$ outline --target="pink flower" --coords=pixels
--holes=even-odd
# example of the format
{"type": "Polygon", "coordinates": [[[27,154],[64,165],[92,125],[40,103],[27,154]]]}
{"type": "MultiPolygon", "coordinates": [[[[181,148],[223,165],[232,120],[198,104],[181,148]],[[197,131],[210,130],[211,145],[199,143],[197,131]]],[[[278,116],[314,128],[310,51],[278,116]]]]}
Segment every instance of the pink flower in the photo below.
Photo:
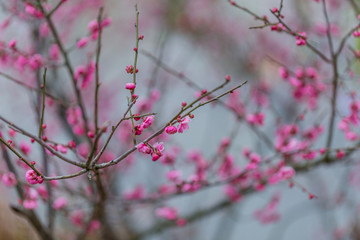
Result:
{"type": "Polygon", "coordinates": [[[76,43],[76,47],[78,48],[82,48],[86,46],[88,42],[88,37],[83,37],[76,43]]]}
{"type": "Polygon", "coordinates": [[[357,140],[358,137],[357,134],[351,131],[349,131],[345,133],[346,138],[351,141],[353,141],[357,140]]]}
{"type": "Polygon", "coordinates": [[[129,90],[131,90],[135,89],[136,85],[133,83],[126,83],[125,88],[129,90]]]}
{"type": "Polygon", "coordinates": [[[136,147],[138,151],[142,153],[149,154],[153,151],[152,150],[147,144],[141,143],[136,146],[136,147]]]}
{"type": "Polygon", "coordinates": [[[338,150],[336,156],[339,160],[340,159],[344,157],[345,156],[345,152],[341,150],[338,150]]]}
{"type": "Polygon", "coordinates": [[[67,152],[67,147],[62,145],[57,145],[57,147],[58,151],[59,151],[64,154],[68,153],[67,152]]]}
{"type": "Polygon", "coordinates": [[[45,22],[41,24],[39,28],[40,35],[43,37],[47,37],[50,31],[50,30],[46,22],[45,22]]]}
{"type": "Polygon", "coordinates": [[[188,123],[190,122],[190,118],[188,117],[184,117],[186,118],[182,119],[180,123],[179,122],[178,131],[180,133],[182,133],[189,128],[188,123]]]}
{"type": "Polygon", "coordinates": [[[2,179],[4,183],[7,187],[11,187],[17,184],[17,181],[15,176],[14,173],[11,172],[3,174],[2,179]]]}
{"type": "Polygon", "coordinates": [[[327,151],[326,150],[323,146],[323,148],[319,149],[319,153],[322,154],[323,154],[327,151]]]}
{"type": "Polygon", "coordinates": [[[256,153],[251,153],[249,157],[250,161],[255,164],[257,164],[261,161],[261,157],[256,153]]]}
{"type": "Polygon", "coordinates": [[[248,163],[245,167],[245,169],[249,171],[252,170],[256,169],[258,166],[258,164],[251,162],[252,163],[248,163]]]}
{"type": "Polygon", "coordinates": [[[20,148],[21,152],[25,154],[26,155],[28,155],[29,154],[31,150],[30,145],[25,142],[21,142],[20,144],[20,148]]]}
{"type": "Polygon", "coordinates": [[[53,205],[52,205],[55,210],[58,210],[62,209],[67,206],[67,199],[64,197],[60,197],[56,199],[53,203],[53,205]]]}
{"type": "Polygon", "coordinates": [[[106,27],[110,25],[112,21],[111,18],[108,17],[104,19],[101,23],[101,27],[106,27]]]}
{"type": "Polygon", "coordinates": [[[152,158],[152,161],[156,161],[163,155],[162,153],[164,150],[163,143],[161,142],[159,143],[155,143],[154,146],[155,149],[154,150],[151,154],[152,158]]]}
{"type": "Polygon", "coordinates": [[[285,70],[287,69],[283,67],[279,67],[278,72],[281,77],[281,78],[286,79],[289,77],[289,74],[287,70],[285,70]]]}
{"type": "Polygon", "coordinates": [[[249,157],[251,152],[251,149],[247,147],[244,147],[242,153],[245,157],[249,157]]]}
{"type": "Polygon", "coordinates": [[[181,171],[177,170],[173,170],[169,171],[166,175],[167,179],[174,182],[177,180],[178,180],[181,175],[181,171]]]}
{"type": "Polygon", "coordinates": [[[259,126],[263,125],[263,122],[265,117],[264,113],[263,113],[259,112],[261,113],[250,114],[246,116],[246,120],[247,120],[249,124],[254,125],[261,125],[259,126]]]}
{"type": "Polygon", "coordinates": [[[77,67],[75,71],[74,77],[77,81],[81,76],[86,74],[86,67],[83,65],[81,65],[77,67]]]}
{"type": "Polygon", "coordinates": [[[35,209],[38,205],[37,200],[38,196],[38,192],[35,189],[31,188],[25,188],[25,192],[24,197],[25,195],[25,201],[24,199],[23,204],[24,208],[29,209],[35,209]]]}
{"type": "Polygon", "coordinates": [[[34,54],[34,55],[30,57],[29,62],[30,63],[28,63],[30,67],[34,70],[36,70],[42,67],[43,65],[43,59],[41,55],[39,54],[34,54]]]}
{"type": "Polygon", "coordinates": [[[81,80],[81,87],[82,89],[86,89],[89,85],[90,83],[93,79],[93,75],[95,71],[95,62],[93,61],[91,61],[87,66],[81,65],[76,68],[74,75],[74,77],[76,80],[77,81],[81,80]]]}
{"type": "Polygon", "coordinates": [[[307,152],[304,152],[302,155],[303,158],[309,160],[313,160],[316,156],[316,151],[311,151],[307,152]]]}
{"type": "Polygon", "coordinates": [[[295,171],[292,167],[288,166],[285,166],[281,167],[278,173],[280,180],[286,180],[294,177],[295,175],[295,171]]]}
{"type": "Polygon", "coordinates": [[[226,185],[224,190],[225,192],[225,193],[230,200],[230,201],[235,202],[237,202],[241,200],[242,199],[242,195],[239,192],[233,185],[226,185]]]}
{"type": "Polygon", "coordinates": [[[70,216],[70,221],[75,225],[79,227],[82,227],[84,223],[84,212],[81,210],[74,210],[70,216]]]}
{"type": "Polygon", "coordinates": [[[177,210],[175,208],[169,207],[161,207],[163,208],[158,208],[156,211],[156,215],[161,218],[163,218],[169,220],[175,220],[178,216],[177,210]]]}
{"type": "Polygon", "coordinates": [[[40,196],[44,201],[48,200],[49,195],[48,194],[47,189],[46,191],[46,186],[44,185],[40,185],[37,189],[37,191],[40,196]]]}
{"type": "Polygon", "coordinates": [[[177,133],[177,128],[174,126],[170,125],[165,128],[165,132],[168,134],[173,134],[177,133]]]}
{"type": "Polygon", "coordinates": [[[142,125],[137,125],[135,126],[133,131],[135,131],[135,135],[141,135],[143,130],[143,129],[142,125]]]}
{"type": "Polygon", "coordinates": [[[344,119],[341,120],[338,125],[338,128],[343,131],[349,131],[349,125],[348,120],[344,118],[344,119]]]}
{"type": "Polygon", "coordinates": [[[59,58],[59,54],[60,50],[57,44],[52,44],[50,47],[49,52],[50,58],[54,60],[58,60],[59,58]]]}
{"type": "Polygon", "coordinates": [[[150,127],[154,119],[154,116],[149,116],[147,117],[146,117],[141,125],[144,129],[150,127]]]}
{"type": "Polygon", "coordinates": [[[255,218],[261,222],[263,224],[267,224],[278,221],[280,219],[280,215],[277,211],[277,207],[279,200],[280,199],[278,194],[275,194],[270,201],[267,206],[266,206],[262,209],[257,210],[254,214],[255,218]]]}
{"type": "Polygon", "coordinates": [[[8,47],[12,49],[16,49],[16,40],[15,39],[11,40],[8,44],[8,47]]]}
{"type": "Polygon", "coordinates": [[[35,209],[38,205],[37,200],[27,199],[23,201],[23,207],[26,209],[35,209]]]}
{"type": "Polygon", "coordinates": [[[132,74],[134,70],[134,67],[132,65],[128,65],[130,66],[127,66],[125,70],[126,70],[127,73],[132,74]]]}
{"type": "Polygon", "coordinates": [[[89,225],[88,228],[88,232],[91,233],[97,230],[101,227],[101,224],[99,220],[92,220],[89,225]]]}
{"type": "Polygon", "coordinates": [[[145,194],[145,191],[143,186],[139,185],[135,188],[135,189],[124,193],[123,196],[126,200],[136,200],[144,198],[145,194]]]}
{"type": "Polygon", "coordinates": [[[180,218],[176,221],[176,225],[181,227],[182,226],[186,225],[186,220],[182,218],[180,218]]]}
{"type": "Polygon", "coordinates": [[[41,18],[44,16],[41,11],[37,9],[32,5],[27,3],[26,6],[25,10],[28,14],[40,19],[41,18]]]}
{"type": "Polygon", "coordinates": [[[9,127],[8,133],[10,137],[15,137],[17,133],[17,132],[10,128],[9,127]]]}
{"type": "Polygon", "coordinates": [[[296,44],[299,46],[306,45],[306,33],[304,32],[299,32],[297,36],[296,37],[296,44]]]}
{"type": "Polygon", "coordinates": [[[95,133],[91,131],[89,131],[88,134],[87,134],[89,138],[94,138],[95,137],[95,133]]]}
{"type": "Polygon", "coordinates": [[[26,173],[25,177],[27,181],[31,184],[39,184],[37,183],[41,184],[43,181],[42,177],[37,174],[34,170],[28,170],[26,173]]]}
{"type": "Polygon", "coordinates": [[[97,20],[91,20],[88,25],[88,28],[89,32],[93,33],[98,31],[98,29],[99,25],[97,20]]]}

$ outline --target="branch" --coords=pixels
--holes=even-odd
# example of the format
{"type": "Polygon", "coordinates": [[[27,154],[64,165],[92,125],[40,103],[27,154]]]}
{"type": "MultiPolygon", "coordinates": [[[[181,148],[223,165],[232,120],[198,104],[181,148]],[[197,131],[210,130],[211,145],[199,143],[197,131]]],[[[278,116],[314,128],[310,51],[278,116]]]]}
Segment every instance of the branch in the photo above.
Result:
{"type": "Polygon", "coordinates": [[[84,168],[84,163],[79,162],[71,160],[61,155],[56,151],[39,138],[36,136],[24,130],[13,123],[8,121],[4,118],[1,116],[0,115],[0,120],[6,123],[15,130],[26,136],[27,136],[33,139],[53,154],[64,161],[71,164],[79,167],[84,168]]]}
{"type": "MultiPolygon", "coordinates": [[[[50,17],[42,5],[41,1],[37,0],[38,6],[39,6],[41,11],[44,15],[47,23],[58,46],[63,56],[65,61],[65,65],[71,78],[76,97],[77,101],[78,104],[81,110],[82,116],[84,122],[86,132],[89,132],[87,116],[86,115],[85,109],[81,95],[80,91],[77,85],[77,82],[74,75],[74,71],[71,64],[67,53],[61,41],[57,31],[50,17]]],[[[92,144],[91,140],[86,134],[86,138],[90,145],[92,144]]]]}

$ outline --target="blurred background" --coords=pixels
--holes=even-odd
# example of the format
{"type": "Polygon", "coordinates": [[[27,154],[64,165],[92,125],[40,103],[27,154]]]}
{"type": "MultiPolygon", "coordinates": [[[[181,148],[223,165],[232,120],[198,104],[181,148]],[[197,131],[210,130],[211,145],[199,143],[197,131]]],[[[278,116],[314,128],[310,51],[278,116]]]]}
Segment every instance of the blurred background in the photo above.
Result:
{"type": "MultiPolygon", "coordinates": [[[[305,118],[299,123],[300,131],[305,132],[315,126],[323,126],[323,131],[310,148],[317,149],[325,146],[329,121],[331,94],[331,66],[325,63],[307,47],[296,45],[295,37],[281,32],[272,31],[247,13],[225,1],[213,0],[148,0],[137,3],[139,14],[139,33],[144,35],[144,40],[140,41],[138,63],[137,112],[156,112],[154,124],[149,131],[154,131],[168,122],[179,109],[182,101],[191,102],[201,89],[212,89],[223,83],[226,75],[231,75],[232,81],[219,94],[245,81],[246,85],[222,100],[224,104],[209,104],[196,111],[187,131],[170,137],[162,136],[166,152],[177,152],[175,164],[171,166],[151,161],[149,157],[136,152],[109,172],[108,186],[111,191],[107,207],[110,225],[129,232],[145,233],[144,239],[267,239],[271,240],[290,239],[360,239],[358,214],[359,208],[359,171],[358,156],[356,152],[339,164],[321,165],[297,174],[295,187],[290,188],[287,181],[243,197],[239,202],[210,210],[217,204],[227,198],[223,185],[153,203],[128,203],[123,196],[140,186],[144,191],[145,198],[156,192],[160,186],[168,184],[166,173],[174,169],[181,170],[184,179],[191,177],[197,170],[188,155],[197,151],[207,163],[217,156],[222,139],[231,138],[231,146],[228,150],[237,166],[243,169],[248,160],[243,155],[244,149],[249,148],[265,159],[281,160],[269,145],[274,144],[278,126],[295,123],[301,114],[305,118]],[[278,70],[281,65],[292,71],[300,68],[313,67],[326,88],[315,104],[308,99],[295,100],[292,86],[278,75],[278,70]],[[180,216],[186,219],[202,210],[210,209],[209,213],[182,227],[161,227],[163,222],[153,212],[163,205],[176,207],[180,216]],[[274,221],[262,222],[254,216],[257,210],[265,208],[273,198],[279,199],[274,211],[274,221]],[[248,115],[258,112],[265,113],[264,125],[254,127],[245,120],[248,115]],[[308,193],[316,194],[317,198],[309,200],[308,193]]],[[[90,41],[86,47],[81,49],[74,47],[78,39],[89,35],[88,24],[97,17],[99,7],[104,5],[104,13],[112,22],[103,32],[100,66],[101,87],[99,100],[101,124],[108,120],[114,125],[127,108],[128,91],[123,86],[133,78],[124,69],[134,63],[135,29],[135,1],[99,0],[76,0],[64,3],[52,17],[70,57],[73,66],[88,65],[94,58],[97,41],[90,41]]],[[[40,20],[25,16],[23,0],[1,1],[2,11],[0,18],[2,25],[0,35],[4,56],[8,55],[7,44],[13,39],[17,39],[17,48],[26,53],[38,53],[57,67],[49,67],[48,78],[49,92],[71,102],[74,98],[68,75],[59,58],[52,58],[50,49],[54,42],[40,20]]],[[[329,51],[326,35],[326,26],[321,3],[313,0],[285,0],[282,6],[283,21],[295,31],[306,32],[309,42],[327,56],[329,51]]],[[[2,116],[29,131],[37,133],[38,122],[34,104],[38,94],[0,76],[0,112],[2,116]]],[[[359,43],[351,36],[339,60],[341,85],[338,95],[336,124],[350,112],[351,93],[359,89],[358,63],[353,53],[359,43]]],[[[24,220],[16,216],[9,208],[9,204],[17,204],[17,197],[13,189],[2,184],[0,198],[2,224],[0,230],[0,239],[36,239],[37,236],[24,220]]],[[[339,45],[343,36],[358,23],[356,1],[328,0],[327,5],[335,46],[339,45]]],[[[56,231],[60,239],[72,239],[81,229],[70,222],[69,217],[74,210],[82,209],[85,213],[92,207],[83,203],[85,198],[59,188],[54,195],[68,197],[68,207],[56,217],[56,231]]],[[[62,119],[66,119],[66,110],[55,105],[47,108],[45,116],[49,136],[60,142],[67,142],[72,138],[62,119]]],[[[37,74],[30,69],[20,69],[10,54],[2,59],[0,70],[31,86],[36,86],[37,74]]],[[[262,18],[265,14],[272,23],[277,21],[269,10],[280,6],[280,0],[255,0],[237,2],[262,18]]],[[[103,160],[108,161],[126,151],[132,144],[123,132],[129,131],[129,124],[123,124],[103,160]]],[[[85,193],[87,188],[86,176],[60,181],[59,185],[85,193]]],[[[333,148],[343,148],[353,146],[340,130],[335,130],[333,148]]],[[[92,113],[94,81],[82,92],[90,117],[92,113]]],[[[50,166],[50,172],[54,174],[74,172],[74,168],[60,162],[50,166]]],[[[28,159],[41,159],[41,148],[33,147],[28,159]]],[[[37,210],[45,221],[45,204],[40,204],[37,210]]],[[[101,239],[98,231],[89,234],[89,239],[101,239]]],[[[18,135],[15,142],[30,141],[26,137],[18,135]]],[[[217,177],[208,177],[209,182],[215,181],[217,177]]],[[[58,2],[48,1],[54,7],[58,2]]],[[[2,125],[3,131],[7,131],[6,125],[2,125]]]]}

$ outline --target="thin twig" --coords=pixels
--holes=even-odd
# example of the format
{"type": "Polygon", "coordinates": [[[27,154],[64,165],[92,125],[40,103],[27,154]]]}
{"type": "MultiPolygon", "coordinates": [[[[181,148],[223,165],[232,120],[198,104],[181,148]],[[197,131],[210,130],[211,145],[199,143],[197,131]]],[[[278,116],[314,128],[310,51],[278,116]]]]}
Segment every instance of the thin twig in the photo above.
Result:
{"type": "MultiPolygon", "coordinates": [[[[42,5],[41,1],[37,0],[38,5],[42,13],[44,14],[46,21],[55,40],[55,41],[59,48],[65,61],[65,65],[71,78],[77,101],[78,104],[81,110],[82,116],[84,123],[85,131],[89,133],[87,114],[86,116],[85,108],[82,97],[75,78],[74,71],[67,53],[61,41],[58,33],[55,27],[53,22],[42,5]]],[[[92,144],[90,137],[89,138],[87,134],[86,137],[87,140],[90,145],[92,144]]]]}
{"type": "Polygon", "coordinates": [[[44,117],[45,109],[45,100],[46,82],[46,77],[47,69],[45,68],[43,76],[43,84],[41,85],[42,89],[42,105],[40,118],[39,125],[39,132],[38,137],[41,138],[42,138],[43,128],[44,117]]]}
{"type": "Polygon", "coordinates": [[[73,174],[60,176],[50,177],[43,176],[43,179],[47,181],[54,180],[56,180],[67,179],[76,177],[86,173],[87,171],[86,169],[82,169],[82,170],[78,172],[73,174]]]}
{"type": "Polygon", "coordinates": [[[135,98],[130,104],[124,114],[123,113],[123,118],[119,120],[115,126],[112,126],[112,128],[111,132],[106,141],[104,145],[101,149],[98,154],[94,159],[92,165],[93,166],[97,163],[102,155],[105,151],[115,132],[120,125],[123,121],[129,119],[125,117],[129,112],[133,105],[134,105],[137,98],[135,98]]]}
{"type": "MultiPolygon", "coordinates": [[[[13,82],[28,89],[32,91],[34,91],[42,95],[43,91],[36,88],[28,85],[17,79],[5,73],[1,72],[0,71],[0,75],[13,82]]],[[[45,95],[53,100],[66,107],[67,107],[71,104],[66,103],[62,100],[54,96],[47,92],[45,92],[45,95]]]]}
{"type": "Polygon", "coordinates": [[[37,173],[38,176],[42,176],[42,175],[39,170],[38,170],[28,161],[18,152],[8,143],[1,137],[0,136],[0,141],[10,150],[19,158],[19,160],[23,161],[24,163],[37,173]]]}
{"type": "Polygon", "coordinates": [[[71,160],[63,156],[56,151],[48,145],[43,140],[32,134],[19,127],[13,123],[0,116],[0,120],[8,124],[10,127],[24,135],[29,137],[33,139],[53,154],[64,161],[71,164],[79,167],[84,168],[84,163],[79,162],[71,160]]]}
{"type": "MultiPolygon", "coordinates": [[[[183,108],[176,114],[174,116],[169,122],[142,142],[143,143],[148,143],[149,141],[162,133],[168,125],[175,121],[181,114],[190,108],[191,108],[198,102],[202,99],[212,94],[217,90],[221,88],[227,84],[229,82],[225,82],[219,86],[203,95],[195,100],[187,106],[183,108]]],[[[120,156],[110,161],[105,163],[97,164],[93,167],[96,169],[100,169],[108,167],[114,165],[118,163],[124,159],[136,150],[136,146],[134,146],[126,152],[120,156]]],[[[245,82],[241,84],[223,94],[219,95],[216,99],[216,100],[219,98],[224,96],[232,91],[244,85],[247,82],[245,82]]],[[[208,103],[212,102],[213,101],[208,101],[208,103]]],[[[198,108],[198,105],[197,107],[194,108],[198,108]]]]}
{"type": "Polygon", "coordinates": [[[98,123],[98,97],[100,84],[99,79],[99,65],[101,49],[102,26],[101,25],[102,19],[103,7],[101,7],[98,14],[97,20],[99,31],[98,29],[97,44],[96,52],[95,73],[95,85],[94,114],[95,135],[96,136],[95,140],[92,145],[92,148],[89,155],[86,164],[87,168],[90,164],[92,159],[96,151],[98,146],[98,142],[100,138],[98,123]]]}

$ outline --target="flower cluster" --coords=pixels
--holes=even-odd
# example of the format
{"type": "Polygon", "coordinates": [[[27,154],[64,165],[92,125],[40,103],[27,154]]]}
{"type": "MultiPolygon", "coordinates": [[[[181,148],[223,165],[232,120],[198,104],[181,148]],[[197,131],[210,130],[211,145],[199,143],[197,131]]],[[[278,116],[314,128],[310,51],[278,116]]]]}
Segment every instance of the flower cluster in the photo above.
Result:
{"type": "Polygon", "coordinates": [[[189,117],[186,117],[182,119],[179,118],[177,121],[178,121],[178,126],[177,128],[171,124],[165,128],[165,132],[168,134],[173,134],[178,133],[176,132],[182,133],[189,128],[188,123],[189,125],[190,119],[189,117]]]}
{"type": "Polygon", "coordinates": [[[307,101],[309,108],[314,110],[316,108],[318,99],[320,95],[320,93],[324,92],[326,88],[325,84],[320,81],[317,70],[313,67],[309,67],[305,68],[298,66],[293,74],[289,72],[290,71],[283,67],[279,67],[279,75],[286,81],[290,84],[293,89],[293,96],[295,100],[299,101],[303,100],[307,101]]]}
{"type": "Polygon", "coordinates": [[[358,138],[358,136],[354,130],[359,124],[360,122],[359,114],[360,108],[360,101],[355,99],[355,97],[353,94],[353,99],[349,106],[350,112],[348,116],[342,118],[340,122],[338,124],[338,128],[345,133],[346,140],[347,139],[351,141],[356,141],[358,138]]]}
{"type": "Polygon", "coordinates": [[[26,180],[31,184],[39,184],[43,183],[43,178],[37,174],[34,170],[28,170],[25,175],[26,180]]]}
{"type": "Polygon", "coordinates": [[[142,143],[138,144],[136,147],[139,152],[146,154],[150,154],[152,158],[152,161],[156,161],[162,156],[163,156],[164,147],[162,142],[158,143],[155,143],[152,147],[150,144],[142,143]]]}

